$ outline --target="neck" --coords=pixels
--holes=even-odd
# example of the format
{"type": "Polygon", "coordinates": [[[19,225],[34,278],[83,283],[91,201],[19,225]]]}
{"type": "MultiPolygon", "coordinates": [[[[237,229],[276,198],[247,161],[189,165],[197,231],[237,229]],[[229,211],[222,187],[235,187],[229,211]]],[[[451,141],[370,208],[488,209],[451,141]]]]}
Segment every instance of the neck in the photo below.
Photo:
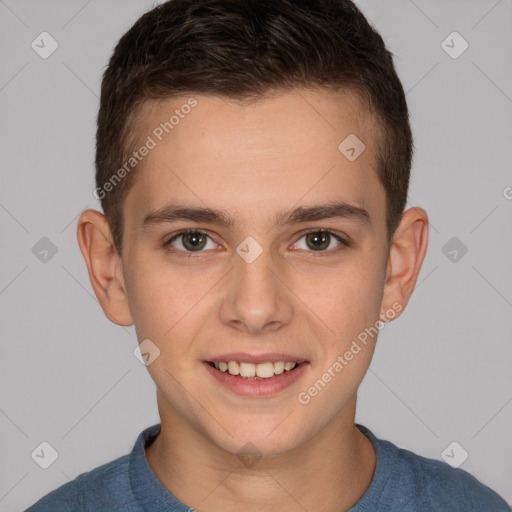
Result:
{"type": "Polygon", "coordinates": [[[188,425],[181,424],[178,416],[170,415],[162,416],[161,432],[153,443],[145,449],[150,466],[164,486],[181,502],[201,512],[236,511],[258,512],[279,510],[300,511],[318,509],[320,504],[323,511],[346,511],[358,501],[370,485],[376,466],[376,456],[372,443],[355,425],[355,397],[349,408],[337,417],[323,430],[303,444],[284,454],[269,458],[240,458],[235,454],[227,453],[188,425]]]}

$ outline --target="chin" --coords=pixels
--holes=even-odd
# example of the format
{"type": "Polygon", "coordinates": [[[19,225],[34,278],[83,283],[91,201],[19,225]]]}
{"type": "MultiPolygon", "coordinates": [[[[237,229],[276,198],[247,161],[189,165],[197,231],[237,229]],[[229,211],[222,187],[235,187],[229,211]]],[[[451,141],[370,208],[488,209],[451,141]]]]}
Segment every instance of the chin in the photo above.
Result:
{"type": "Polygon", "coordinates": [[[304,425],[300,428],[290,425],[286,425],[287,420],[283,421],[281,416],[278,420],[270,419],[260,423],[253,419],[250,425],[237,425],[229,429],[229,434],[224,431],[218,432],[210,438],[220,449],[242,458],[246,457],[258,459],[262,457],[267,458],[278,457],[294,449],[306,440],[304,425]]]}

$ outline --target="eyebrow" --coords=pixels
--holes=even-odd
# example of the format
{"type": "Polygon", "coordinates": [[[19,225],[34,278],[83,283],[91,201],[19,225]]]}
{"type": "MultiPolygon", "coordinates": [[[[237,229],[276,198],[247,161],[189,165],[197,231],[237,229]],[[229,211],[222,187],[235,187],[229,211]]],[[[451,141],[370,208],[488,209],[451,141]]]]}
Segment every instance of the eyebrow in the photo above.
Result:
{"type": "MultiPolygon", "coordinates": [[[[331,202],[327,204],[315,205],[306,207],[300,206],[291,211],[286,210],[277,213],[275,217],[275,226],[282,226],[334,218],[353,220],[366,224],[370,224],[370,215],[366,209],[344,202],[331,202]]],[[[169,204],[146,215],[142,223],[142,227],[182,220],[215,224],[231,229],[237,222],[238,218],[231,216],[225,211],[203,207],[194,207],[183,205],[169,204]]]]}

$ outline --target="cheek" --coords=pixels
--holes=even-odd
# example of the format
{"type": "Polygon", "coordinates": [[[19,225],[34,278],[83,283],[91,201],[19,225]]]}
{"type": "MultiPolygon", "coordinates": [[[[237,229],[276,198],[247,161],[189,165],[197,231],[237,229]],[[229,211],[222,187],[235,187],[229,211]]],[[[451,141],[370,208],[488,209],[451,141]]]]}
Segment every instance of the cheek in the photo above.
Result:
{"type": "Polygon", "coordinates": [[[136,263],[131,266],[132,271],[129,277],[129,285],[128,289],[132,314],[137,331],[140,335],[139,338],[161,339],[185,313],[186,304],[182,292],[183,286],[177,277],[167,272],[163,268],[152,265],[149,269],[136,263]]]}
{"type": "Polygon", "coordinates": [[[315,312],[310,317],[315,324],[314,328],[317,335],[316,343],[321,347],[317,364],[306,382],[298,398],[299,403],[305,406],[311,403],[319,410],[331,415],[337,414],[355,394],[370,365],[379,331],[379,318],[381,293],[379,275],[366,273],[362,274],[346,270],[337,272],[335,277],[322,281],[323,290],[310,295],[307,303],[309,310],[315,312]]]}
{"type": "Polygon", "coordinates": [[[169,265],[161,264],[154,261],[145,268],[141,265],[134,264],[130,280],[129,294],[130,298],[130,305],[139,340],[148,338],[167,351],[172,350],[175,356],[178,351],[186,351],[189,343],[194,339],[195,332],[200,329],[211,305],[211,299],[215,293],[212,284],[220,278],[205,278],[205,272],[187,272],[182,269],[173,268],[169,265]]]}
{"type": "Polygon", "coordinates": [[[297,274],[292,287],[297,296],[302,300],[314,317],[323,322],[331,335],[336,335],[341,342],[346,341],[347,337],[357,335],[359,331],[375,323],[379,315],[383,292],[382,281],[379,270],[373,262],[366,261],[362,258],[355,257],[341,262],[336,267],[332,267],[321,272],[297,274]]]}

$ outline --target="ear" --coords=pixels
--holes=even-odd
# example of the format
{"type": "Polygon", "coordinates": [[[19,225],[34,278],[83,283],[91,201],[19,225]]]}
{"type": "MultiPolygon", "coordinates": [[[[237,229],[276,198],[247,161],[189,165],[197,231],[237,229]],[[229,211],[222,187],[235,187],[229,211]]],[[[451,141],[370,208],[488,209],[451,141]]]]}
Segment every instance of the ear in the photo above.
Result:
{"type": "Polygon", "coordinates": [[[78,243],[88,269],[89,279],[100,304],[107,318],[114,323],[125,326],[133,324],[122,269],[122,262],[114,246],[110,226],[105,216],[98,211],[90,209],[83,212],[78,220],[77,235],[78,243]]]}
{"type": "Polygon", "coordinates": [[[418,207],[408,209],[403,213],[401,221],[394,234],[390,246],[388,257],[384,291],[380,315],[382,321],[390,320],[399,316],[406,306],[412,293],[426,253],[428,242],[428,217],[425,211],[418,207]]]}

